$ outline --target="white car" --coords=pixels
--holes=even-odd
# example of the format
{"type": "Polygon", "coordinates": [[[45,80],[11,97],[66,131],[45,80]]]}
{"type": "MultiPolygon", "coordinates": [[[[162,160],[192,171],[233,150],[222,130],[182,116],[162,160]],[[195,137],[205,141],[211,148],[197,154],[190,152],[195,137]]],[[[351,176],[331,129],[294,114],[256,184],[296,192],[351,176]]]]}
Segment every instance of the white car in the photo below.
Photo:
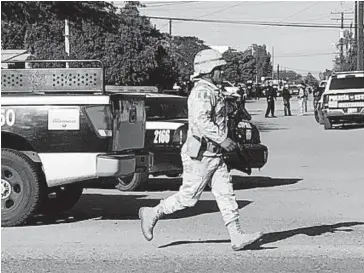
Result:
{"type": "Polygon", "coordinates": [[[223,81],[221,85],[222,85],[223,89],[230,95],[234,95],[238,94],[239,88],[239,87],[234,86],[231,82],[227,81],[223,81]]]}
{"type": "Polygon", "coordinates": [[[340,72],[336,73],[330,77],[326,85],[325,90],[318,103],[317,108],[319,123],[324,125],[325,130],[331,129],[333,124],[354,123],[364,123],[364,71],[353,71],[349,72],[340,72]]]}

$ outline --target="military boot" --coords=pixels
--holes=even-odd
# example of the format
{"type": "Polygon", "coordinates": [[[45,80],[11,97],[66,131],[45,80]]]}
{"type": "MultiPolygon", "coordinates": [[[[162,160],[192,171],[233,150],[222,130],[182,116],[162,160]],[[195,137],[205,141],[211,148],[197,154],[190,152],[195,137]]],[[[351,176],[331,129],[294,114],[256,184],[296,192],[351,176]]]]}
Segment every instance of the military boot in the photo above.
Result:
{"type": "Polygon", "coordinates": [[[161,206],[159,204],[158,206],[150,208],[151,207],[144,207],[140,208],[139,213],[139,217],[141,220],[141,226],[142,232],[147,241],[151,241],[153,238],[153,230],[157,222],[164,214],[161,206]]]}
{"type": "Polygon", "coordinates": [[[262,237],[263,233],[259,232],[255,233],[248,234],[250,233],[243,233],[240,226],[239,220],[235,220],[227,225],[228,231],[230,236],[232,248],[235,251],[240,250],[249,245],[253,243],[262,237]]]}

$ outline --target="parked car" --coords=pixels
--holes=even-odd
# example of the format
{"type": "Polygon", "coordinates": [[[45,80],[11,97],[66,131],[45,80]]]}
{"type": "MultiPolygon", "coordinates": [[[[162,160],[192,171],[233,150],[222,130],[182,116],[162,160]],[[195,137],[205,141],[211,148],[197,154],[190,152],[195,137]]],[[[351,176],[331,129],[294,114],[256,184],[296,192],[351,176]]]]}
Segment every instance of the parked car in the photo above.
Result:
{"type": "Polygon", "coordinates": [[[317,106],[317,114],[319,123],[324,125],[325,130],[331,129],[333,125],[349,123],[364,123],[364,71],[349,72],[337,72],[330,77],[325,88],[325,90],[320,99],[317,106]]]}
{"type": "MultiPolygon", "coordinates": [[[[153,158],[152,168],[144,172],[137,172],[127,178],[119,178],[117,188],[122,191],[132,191],[143,187],[148,181],[149,175],[157,176],[164,175],[171,177],[177,177],[181,175],[183,170],[180,153],[182,146],[187,138],[188,122],[187,98],[180,96],[150,93],[146,94],[146,128],[145,149],[153,158]]],[[[225,160],[232,166],[250,174],[252,168],[261,168],[266,164],[268,155],[268,148],[261,144],[259,129],[246,119],[250,119],[249,115],[243,114],[241,119],[233,126],[231,132],[235,132],[233,137],[240,142],[244,152],[244,158],[240,157],[236,152],[228,153],[224,153],[225,160]]],[[[234,106],[230,103],[228,108],[233,112],[234,106]]],[[[236,96],[232,96],[234,100],[238,100],[236,96]]]]}
{"type": "Polygon", "coordinates": [[[299,90],[301,87],[301,85],[297,85],[293,84],[294,85],[289,85],[289,88],[291,95],[297,96],[299,94],[299,90]]]}
{"type": "Polygon", "coordinates": [[[225,80],[221,83],[221,87],[229,94],[237,94],[239,91],[239,87],[235,86],[230,82],[225,80]]]}
{"type": "Polygon", "coordinates": [[[180,154],[181,148],[187,136],[187,97],[169,94],[151,93],[145,93],[146,121],[145,150],[150,153],[152,163],[152,167],[148,170],[136,172],[132,176],[118,178],[118,183],[117,188],[122,191],[131,191],[140,188],[148,182],[149,175],[157,176],[158,175],[165,175],[171,177],[178,177],[182,172],[182,164],[180,154]]]}

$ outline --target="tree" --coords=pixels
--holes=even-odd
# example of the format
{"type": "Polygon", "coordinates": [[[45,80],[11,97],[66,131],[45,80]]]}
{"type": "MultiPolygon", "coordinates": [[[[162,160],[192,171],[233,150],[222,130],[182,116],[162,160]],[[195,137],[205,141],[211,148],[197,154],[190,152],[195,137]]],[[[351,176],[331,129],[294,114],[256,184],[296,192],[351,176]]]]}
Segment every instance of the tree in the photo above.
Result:
{"type": "Polygon", "coordinates": [[[272,68],[270,61],[270,54],[266,50],[266,45],[259,45],[253,44],[251,48],[244,51],[238,51],[231,48],[222,55],[227,62],[227,63],[224,75],[227,79],[233,82],[245,82],[249,80],[255,80],[258,72],[258,80],[260,80],[260,77],[265,77],[271,74],[272,68]]]}
{"type": "Polygon", "coordinates": [[[306,85],[310,85],[316,87],[318,87],[319,83],[319,81],[309,72],[305,78],[304,77],[304,82],[306,85]]]}
{"type": "Polygon", "coordinates": [[[331,76],[331,75],[333,71],[331,70],[326,69],[324,72],[320,72],[319,77],[321,81],[324,80],[328,80],[329,76],[331,76]]]}
{"type": "Polygon", "coordinates": [[[188,36],[174,36],[171,40],[171,48],[172,52],[171,53],[175,59],[177,63],[178,69],[178,75],[181,79],[188,80],[189,76],[193,74],[193,63],[195,55],[200,51],[209,48],[203,41],[196,37],[188,36]]]}
{"type": "Polygon", "coordinates": [[[286,80],[290,82],[297,82],[302,81],[302,75],[292,70],[282,70],[280,76],[281,78],[286,80]]]}

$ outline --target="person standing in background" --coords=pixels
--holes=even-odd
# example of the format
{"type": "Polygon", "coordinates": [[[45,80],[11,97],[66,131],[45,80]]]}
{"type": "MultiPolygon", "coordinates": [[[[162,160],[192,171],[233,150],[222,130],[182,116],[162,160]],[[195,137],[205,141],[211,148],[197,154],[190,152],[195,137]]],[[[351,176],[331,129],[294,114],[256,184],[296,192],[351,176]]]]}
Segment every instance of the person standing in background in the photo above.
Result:
{"type": "Polygon", "coordinates": [[[299,116],[303,116],[304,114],[304,103],[305,89],[304,85],[302,85],[299,87],[298,102],[299,116]]]}
{"type": "Polygon", "coordinates": [[[267,106],[267,108],[265,116],[267,119],[270,112],[271,113],[271,117],[277,117],[274,115],[275,107],[275,100],[277,96],[277,94],[274,88],[273,87],[273,83],[271,82],[270,81],[266,90],[267,106]]]}
{"type": "Polygon", "coordinates": [[[287,116],[291,116],[290,102],[291,96],[289,89],[289,88],[288,84],[285,84],[282,91],[282,95],[284,104],[284,115],[287,116]]]}
{"type": "Polygon", "coordinates": [[[309,93],[309,89],[308,85],[305,89],[304,87],[304,102],[303,100],[304,107],[304,111],[305,113],[308,112],[308,99],[309,93]]]}

